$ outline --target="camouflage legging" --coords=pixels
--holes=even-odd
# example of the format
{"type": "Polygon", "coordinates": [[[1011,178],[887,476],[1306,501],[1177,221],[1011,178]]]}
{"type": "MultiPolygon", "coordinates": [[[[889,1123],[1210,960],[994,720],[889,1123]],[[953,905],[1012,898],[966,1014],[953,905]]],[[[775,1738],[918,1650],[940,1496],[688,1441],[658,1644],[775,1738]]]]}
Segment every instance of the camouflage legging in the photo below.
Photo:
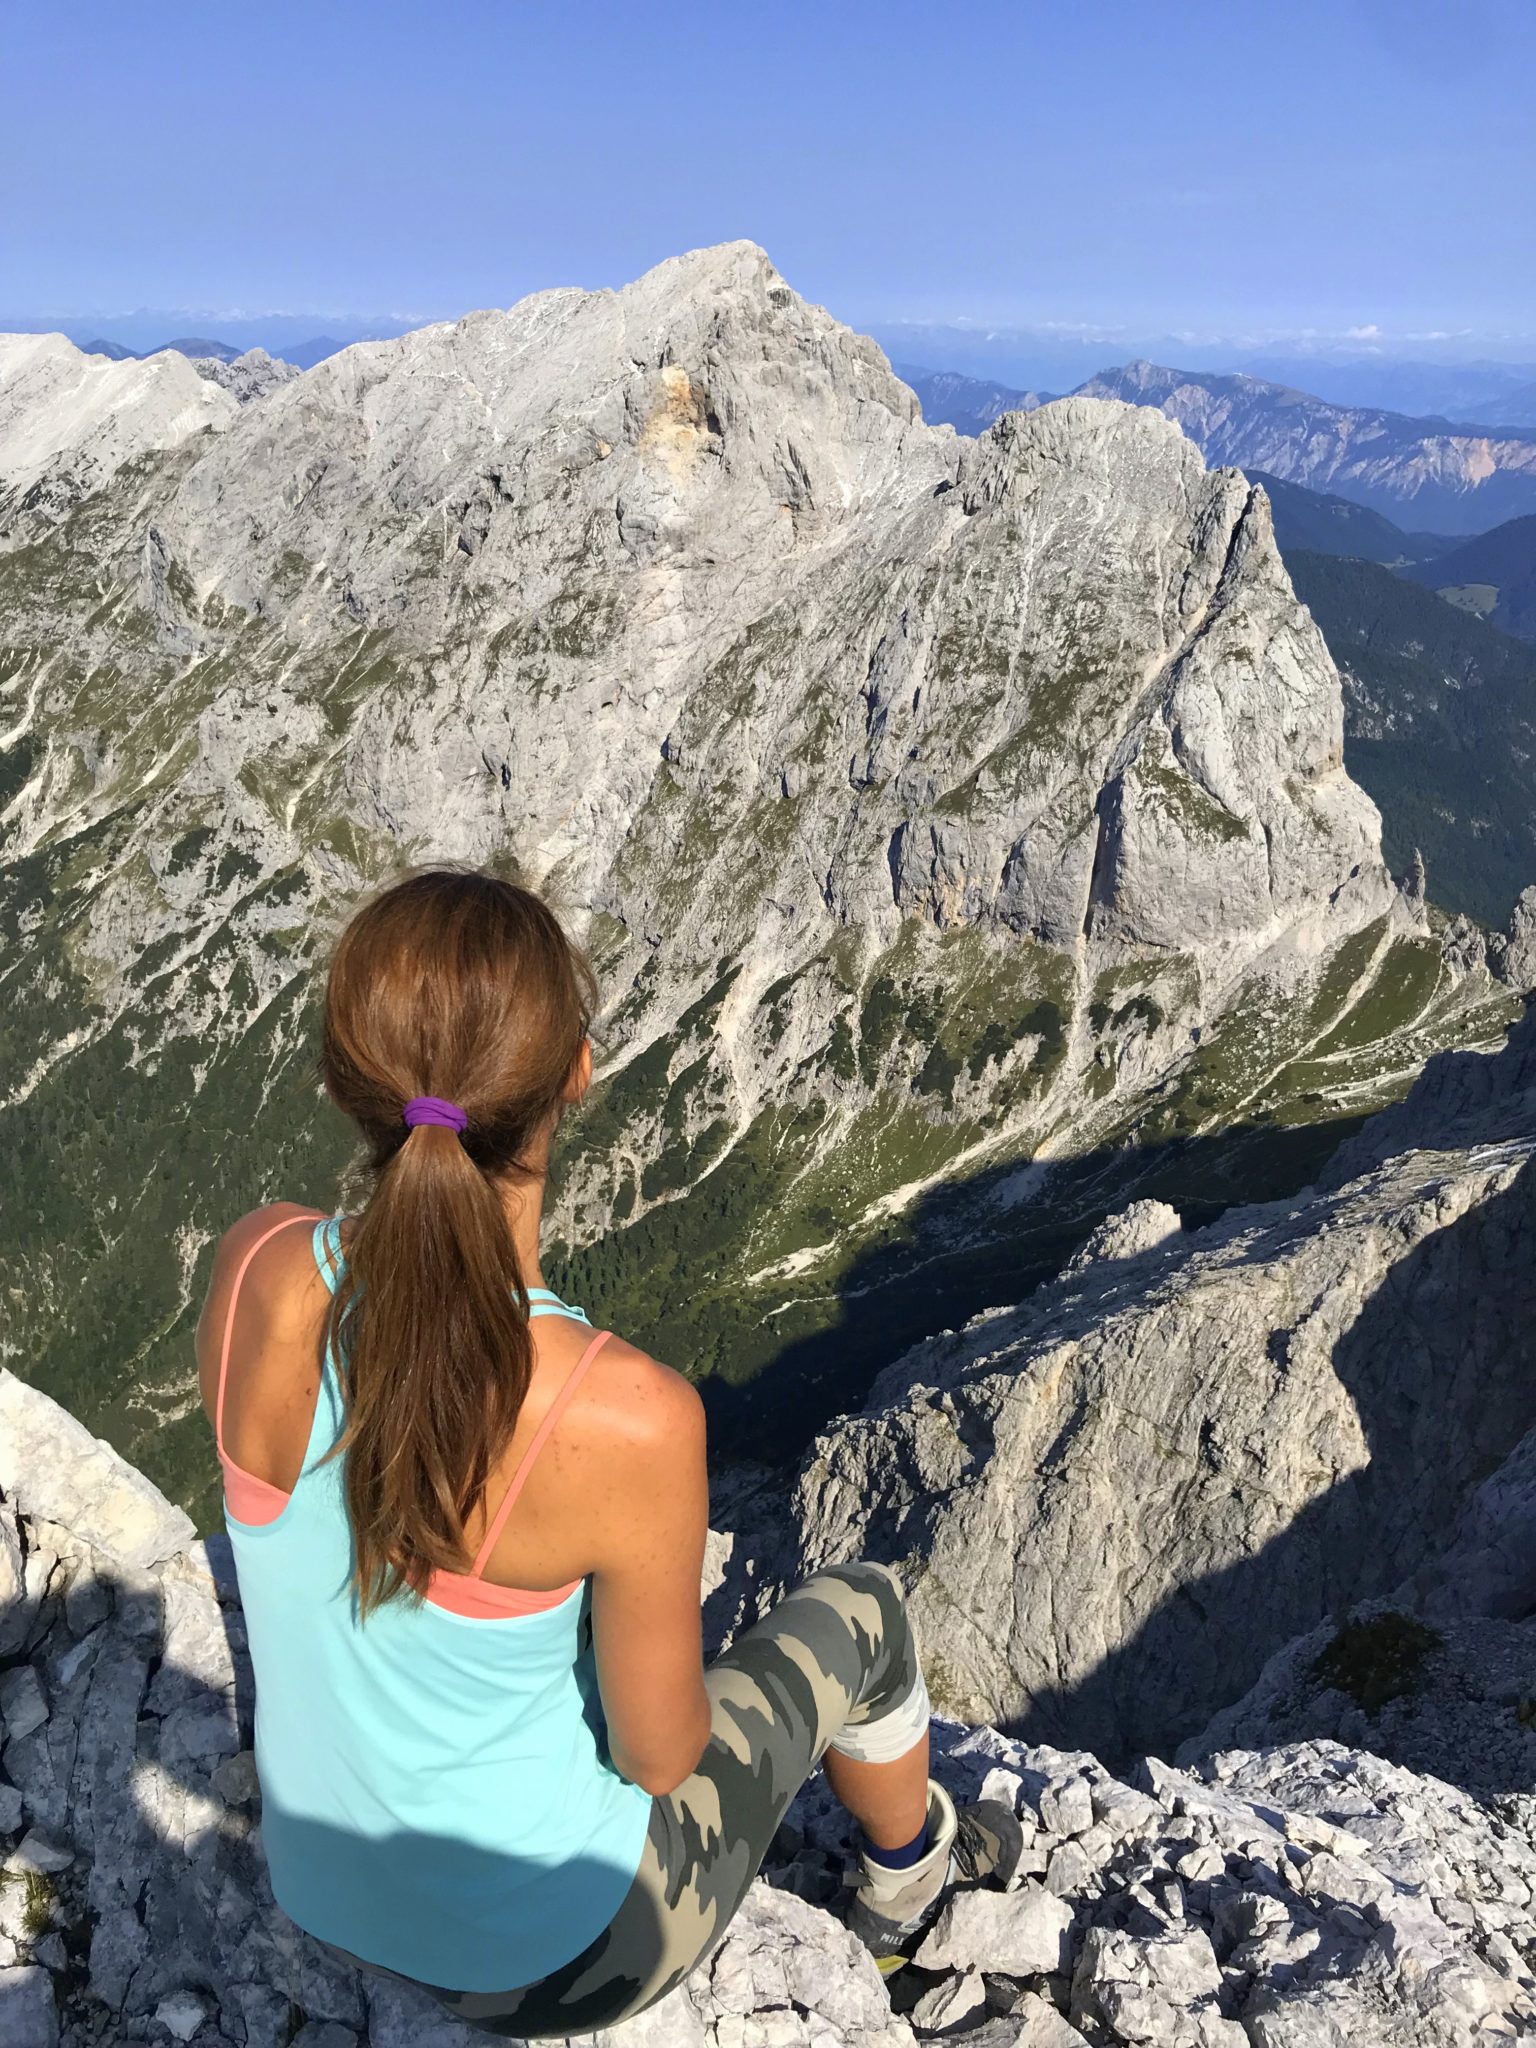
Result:
{"type": "Polygon", "coordinates": [[[647,2007],[677,1985],[721,1937],[754,1878],[786,1809],[828,1747],[883,1751],[893,1745],[855,1740],[854,1733],[890,1717],[901,1747],[910,1747],[913,1712],[926,1731],[926,1705],[914,1638],[897,1581],[882,1565],[855,1563],[817,1572],[741,1638],[706,1671],[712,1733],[696,1771],[671,1793],[655,1799],[641,1864],[629,1892],[609,1926],[571,1963],[530,1985],[502,1993],[433,1992],[463,2021],[499,2036],[556,2037],[606,2027],[647,2007]]]}

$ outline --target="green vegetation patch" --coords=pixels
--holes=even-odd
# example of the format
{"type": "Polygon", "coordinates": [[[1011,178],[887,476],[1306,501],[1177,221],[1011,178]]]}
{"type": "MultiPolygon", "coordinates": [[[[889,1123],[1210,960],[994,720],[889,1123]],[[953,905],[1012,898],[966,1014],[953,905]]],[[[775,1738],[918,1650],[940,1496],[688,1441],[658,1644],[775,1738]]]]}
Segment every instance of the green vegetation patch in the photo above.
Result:
{"type": "Polygon", "coordinates": [[[1144,753],[1136,762],[1133,772],[1139,791],[1186,833],[1223,843],[1247,841],[1251,835],[1247,823],[1216,800],[1185,771],[1170,761],[1154,761],[1144,753]]]}
{"type": "Polygon", "coordinates": [[[1347,1622],[1310,1668],[1320,1684],[1345,1693],[1373,1718],[1391,1700],[1416,1693],[1422,1686],[1428,1659],[1442,1647],[1443,1637],[1416,1618],[1389,1612],[1368,1620],[1347,1622]]]}
{"type": "Polygon", "coordinates": [[[1407,1027],[1429,1007],[1445,975],[1439,947],[1432,939],[1398,938],[1378,965],[1367,990],[1312,1047],[1312,1058],[1322,1058],[1339,1051],[1363,1049],[1407,1027]]]}
{"type": "Polygon", "coordinates": [[[1478,617],[1485,618],[1495,610],[1499,601],[1499,590],[1495,585],[1469,583],[1460,585],[1444,585],[1439,587],[1436,594],[1444,601],[1478,617]]]}

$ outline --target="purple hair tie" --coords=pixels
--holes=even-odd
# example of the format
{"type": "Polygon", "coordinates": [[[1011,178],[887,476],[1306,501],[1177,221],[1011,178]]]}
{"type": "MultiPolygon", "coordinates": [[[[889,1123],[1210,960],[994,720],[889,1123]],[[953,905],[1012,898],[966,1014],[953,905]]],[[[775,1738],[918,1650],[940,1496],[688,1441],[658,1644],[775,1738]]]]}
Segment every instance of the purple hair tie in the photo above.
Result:
{"type": "Polygon", "coordinates": [[[461,1134],[467,1126],[468,1119],[465,1111],[457,1104],[437,1096],[418,1096],[407,1101],[402,1112],[403,1120],[409,1129],[422,1125],[430,1125],[449,1128],[461,1134]]]}

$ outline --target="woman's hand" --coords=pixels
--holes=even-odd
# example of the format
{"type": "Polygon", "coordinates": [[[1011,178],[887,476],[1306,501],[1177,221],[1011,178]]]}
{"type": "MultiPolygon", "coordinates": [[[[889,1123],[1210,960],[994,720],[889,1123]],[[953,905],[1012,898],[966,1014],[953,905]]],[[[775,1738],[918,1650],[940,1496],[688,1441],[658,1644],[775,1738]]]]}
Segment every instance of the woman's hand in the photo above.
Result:
{"type": "Polygon", "coordinates": [[[593,1506],[598,1563],[593,1570],[592,1615],[597,1672],[613,1762],[621,1774],[654,1796],[670,1792],[695,1769],[709,1736],[710,1713],[703,1681],[700,1587],[708,1518],[704,1409],[696,1391],[678,1374],[637,1352],[630,1352],[609,1418],[618,1424],[613,1484],[593,1506]]]}

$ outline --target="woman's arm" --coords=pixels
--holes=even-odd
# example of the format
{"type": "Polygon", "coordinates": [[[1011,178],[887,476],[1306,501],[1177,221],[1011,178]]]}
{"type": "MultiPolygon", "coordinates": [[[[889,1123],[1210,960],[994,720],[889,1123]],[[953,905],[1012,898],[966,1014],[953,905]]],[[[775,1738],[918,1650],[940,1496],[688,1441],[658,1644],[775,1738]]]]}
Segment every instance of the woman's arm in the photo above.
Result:
{"type": "MultiPolygon", "coordinates": [[[[235,1281],[249,1254],[276,1225],[293,1225],[276,1233],[246,1270],[240,1289],[241,1316],[247,1328],[240,1348],[243,1379],[264,1362],[264,1355],[310,1336],[318,1305],[326,1298],[299,1220],[319,1221],[320,1211],[283,1200],[246,1213],[227,1230],[217,1246],[208,1289],[194,1334],[203,1407],[211,1423],[215,1420],[219,1367],[235,1281]],[[284,1285],[296,1273],[302,1283],[296,1290],[284,1285]]],[[[307,1388],[298,1389],[299,1404],[313,1396],[313,1373],[307,1388]]]]}
{"type": "Polygon", "coordinates": [[[671,1791],[695,1769],[709,1736],[710,1712],[703,1681],[700,1587],[708,1517],[704,1411],[697,1393],[680,1375],[641,1356],[621,1391],[617,1481],[599,1507],[592,1607],[597,1672],[613,1762],[623,1775],[655,1796],[671,1791]]]}

